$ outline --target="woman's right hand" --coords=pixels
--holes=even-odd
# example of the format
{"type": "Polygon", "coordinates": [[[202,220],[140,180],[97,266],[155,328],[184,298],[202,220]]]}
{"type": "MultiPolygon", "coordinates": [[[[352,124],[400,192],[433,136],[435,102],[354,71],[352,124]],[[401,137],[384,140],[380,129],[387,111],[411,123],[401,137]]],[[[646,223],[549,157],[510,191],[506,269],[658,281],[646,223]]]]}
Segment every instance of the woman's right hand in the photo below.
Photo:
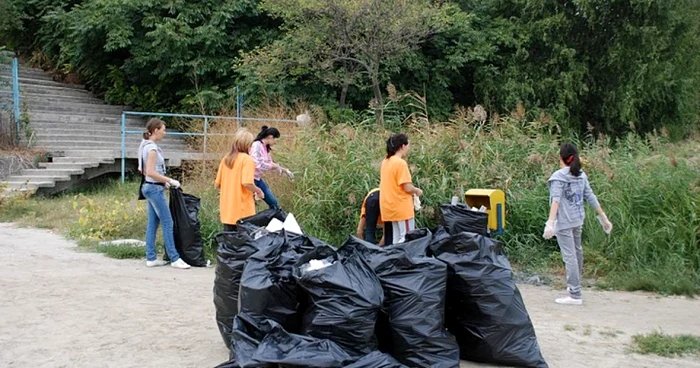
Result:
{"type": "Polygon", "coordinates": [[[254,195],[255,200],[259,200],[264,199],[265,196],[263,191],[259,188],[256,188],[254,195]]]}
{"type": "Polygon", "coordinates": [[[415,190],[414,194],[419,197],[423,195],[423,191],[421,189],[417,188],[415,188],[415,190]]]}

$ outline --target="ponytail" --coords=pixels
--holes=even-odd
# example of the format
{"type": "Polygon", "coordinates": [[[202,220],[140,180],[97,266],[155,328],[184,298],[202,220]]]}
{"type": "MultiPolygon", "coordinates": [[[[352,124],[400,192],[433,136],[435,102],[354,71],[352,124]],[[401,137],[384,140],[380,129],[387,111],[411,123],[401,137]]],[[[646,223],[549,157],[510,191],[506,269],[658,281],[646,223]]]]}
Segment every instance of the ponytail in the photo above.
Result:
{"type": "Polygon", "coordinates": [[[152,118],[150,119],[149,119],[146,125],[145,130],[143,133],[143,139],[148,140],[152,135],[155,130],[159,129],[165,124],[163,120],[156,118],[152,118]]]}
{"type": "Polygon", "coordinates": [[[386,143],[387,159],[395,155],[398,150],[405,145],[408,144],[408,138],[406,134],[401,133],[399,134],[394,134],[388,139],[386,143]]]}
{"type": "Polygon", "coordinates": [[[582,167],[579,155],[576,146],[571,143],[566,142],[561,145],[560,150],[560,156],[565,165],[569,167],[571,174],[576,177],[580,176],[582,167]]]}
{"type": "MultiPolygon", "coordinates": [[[[274,127],[270,127],[263,125],[261,128],[261,130],[255,138],[254,141],[261,141],[268,136],[272,135],[275,138],[280,138],[280,133],[278,129],[274,127]]],[[[269,145],[266,145],[267,150],[270,151],[272,147],[268,144],[269,145]]]]}

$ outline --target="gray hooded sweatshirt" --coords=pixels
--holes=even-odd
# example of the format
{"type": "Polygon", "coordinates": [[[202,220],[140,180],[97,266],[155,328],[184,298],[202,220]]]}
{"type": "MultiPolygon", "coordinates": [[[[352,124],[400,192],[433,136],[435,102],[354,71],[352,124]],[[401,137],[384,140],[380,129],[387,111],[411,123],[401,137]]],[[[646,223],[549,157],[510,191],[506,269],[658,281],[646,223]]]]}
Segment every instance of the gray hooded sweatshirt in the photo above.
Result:
{"type": "Polygon", "coordinates": [[[583,225],[585,214],[583,203],[584,199],[594,210],[600,206],[596,196],[593,192],[591,188],[586,174],[582,171],[578,177],[571,175],[569,167],[565,167],[552,174],[548,182],[550,193],[550,204],[555,201],[559,202],[559,206],[557,214],[557,223],[556,230],[562,230],[583,225]]]}

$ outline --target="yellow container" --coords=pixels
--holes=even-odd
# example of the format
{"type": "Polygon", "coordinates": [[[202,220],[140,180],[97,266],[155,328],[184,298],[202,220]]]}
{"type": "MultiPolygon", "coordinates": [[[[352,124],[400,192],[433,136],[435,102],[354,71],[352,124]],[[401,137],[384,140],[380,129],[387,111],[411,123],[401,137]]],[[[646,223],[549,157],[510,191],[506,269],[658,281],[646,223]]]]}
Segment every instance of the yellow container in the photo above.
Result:
{"type": "Polygon", "coordinates": [[[493,234],[500,234],[502,233],[506,223],[505,204],[505,195],[502,190],[494,189],[470,189],[465,192],[465,203],[471,207],[475,207],[478,209],[482,206],[486,207],[486,212],[488,215],[488,226],[493,234]]]}

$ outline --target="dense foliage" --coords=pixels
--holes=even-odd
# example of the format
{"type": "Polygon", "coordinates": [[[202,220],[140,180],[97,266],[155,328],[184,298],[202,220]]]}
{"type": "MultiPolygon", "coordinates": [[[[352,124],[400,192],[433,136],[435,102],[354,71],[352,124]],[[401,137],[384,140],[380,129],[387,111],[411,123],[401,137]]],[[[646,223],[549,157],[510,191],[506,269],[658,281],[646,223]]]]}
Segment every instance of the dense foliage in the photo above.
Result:
{"type": "Polygon", "coordinates": [[[620,137],[629,131],[648,132],[665,127],[673,137],[679,137],[697,128],[700,99],[700,31],[700,2],[692,0],[457,0],[451,1],[411,0],[405,1],[231,0],[6,0],[1,3],[0,42],[39,63],[67,74],[73,73],[110,102],[127,104],[144,109],[171,109],[214,112],[229,104],[239,84],[251,103],[276,97],[289,101],[300,99],[319,106],[338,120],[351,120],[368,107],[380,112],[386,107],[386,86],[391,82],[400,91],[414,90],[428,101],[430,119],[445,119],[456,105],[468,106],[483,105],[490,112],[509,112],[521,106],[534,118],[549,116],[573,134],[600,132],[620,137]]]}

